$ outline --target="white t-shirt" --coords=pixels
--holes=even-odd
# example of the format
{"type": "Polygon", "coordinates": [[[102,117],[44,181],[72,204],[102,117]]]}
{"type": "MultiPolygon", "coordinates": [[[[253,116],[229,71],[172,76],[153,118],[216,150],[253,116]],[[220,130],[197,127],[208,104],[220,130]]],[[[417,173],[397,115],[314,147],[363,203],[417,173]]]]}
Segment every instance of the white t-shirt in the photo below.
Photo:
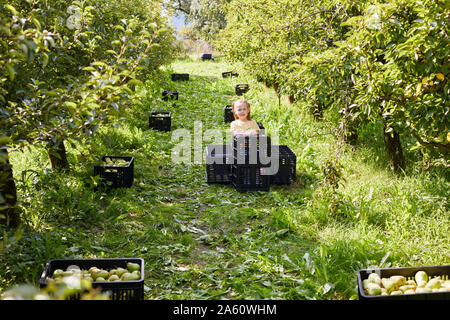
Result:
{"type": "Polygon", "coordinates": [[[260,129],[256,121],[254,120],[242,121],[238,119],[231,122],[230,127],[230,131],[233,133],[244,133],[248,131],[256,130],[259,134],[260,130],[260,129]]]}

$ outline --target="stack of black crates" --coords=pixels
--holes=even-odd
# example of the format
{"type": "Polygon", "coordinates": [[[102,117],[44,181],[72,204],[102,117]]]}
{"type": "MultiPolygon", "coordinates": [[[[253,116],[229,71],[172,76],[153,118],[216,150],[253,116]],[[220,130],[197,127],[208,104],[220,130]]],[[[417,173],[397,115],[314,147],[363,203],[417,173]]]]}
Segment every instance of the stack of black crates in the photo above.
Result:
{"type": "Polygon", "coordinates": [[[207,145],[206,148],[206,177],[207,183],[212,183],[227,184],[231,183],[231,165],[233,162],[233,151],[230,145],[207,145]]]}
{"type": "Polygon", "coordinates": [[[272,146],[270,138],[262,134],[259,135],[233,135],[233,145],[208,145],[206,148],[206,177],[207,183],[232,184],[239,192],[248,191],[270,191],[270,184],[278,184],[276,185],[290,184],[296,180],[296,155],[287,145],[272,146]],[[278,165],[276,173],[271,171],[277,166],[272,166],[272,161],[277,161],[278,165]]]}
{"type": "Polygon", "coordinates": [[[231,170],[232,176],[232,183],[238,191],[256,190],[263,191],[269,191],[270,185],[270,176],[265,174],[265,168],[270,167],[271,143],[269,137],[261,134],[255,135],[242,135],[238,134],[233,136],[233,162],[231,170]]]}

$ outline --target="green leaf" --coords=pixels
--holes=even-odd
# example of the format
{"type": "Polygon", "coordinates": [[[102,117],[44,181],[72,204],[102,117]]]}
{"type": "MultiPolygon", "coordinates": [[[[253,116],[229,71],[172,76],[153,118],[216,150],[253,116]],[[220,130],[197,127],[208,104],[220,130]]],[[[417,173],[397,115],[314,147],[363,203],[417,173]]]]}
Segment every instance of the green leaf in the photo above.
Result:
{"type": "Polygon", "coordinates": [[[5,4],[4,7],[12,13],[12,14],[17,16],[18,14],[17,10],[11,5],[9,4],[5,4]]]}
{"type": "Polygon", "coordinates": [[[15,76],[16,72],[14,69],[14,68],[11,64],[7,63],[6,64],[5,66],[9,75],[9,77],[11,81],[14,81],[15,76]]]}

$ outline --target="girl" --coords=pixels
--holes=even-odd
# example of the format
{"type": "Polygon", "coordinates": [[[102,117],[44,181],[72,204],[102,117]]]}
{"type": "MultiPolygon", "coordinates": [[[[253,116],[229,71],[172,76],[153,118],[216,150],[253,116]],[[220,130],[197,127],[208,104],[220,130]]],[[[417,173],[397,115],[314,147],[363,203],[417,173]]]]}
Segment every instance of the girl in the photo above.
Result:
{"type": "Polygon", "coordinates": [[[231,122],[230,126],[230,130],[232,134],[259,134],[260,130],[258,125],[256,121],[251,118],[250,113],[250,105],[248,101],[244,99],[240,99],[232,103],[232,109],[234,116],[235,120],[231,122]]]}

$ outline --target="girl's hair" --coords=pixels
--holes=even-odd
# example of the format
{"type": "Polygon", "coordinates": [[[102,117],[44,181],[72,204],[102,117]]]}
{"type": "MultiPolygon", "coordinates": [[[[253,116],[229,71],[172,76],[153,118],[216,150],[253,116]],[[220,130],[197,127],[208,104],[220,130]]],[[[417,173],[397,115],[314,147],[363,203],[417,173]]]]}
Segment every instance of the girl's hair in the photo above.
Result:
{"type": "Polygon", "coordinates": [[[232,109],[235,120],[238,120],[239,118],[236,113],[235,110],[235,106],[242,104],[245,104],[247,108],[248,112],[247,116],[247,120],[252,120],[250,113],[250,106],[249,102],[245,99],[239,99],[232,103],[232,109]]]}

